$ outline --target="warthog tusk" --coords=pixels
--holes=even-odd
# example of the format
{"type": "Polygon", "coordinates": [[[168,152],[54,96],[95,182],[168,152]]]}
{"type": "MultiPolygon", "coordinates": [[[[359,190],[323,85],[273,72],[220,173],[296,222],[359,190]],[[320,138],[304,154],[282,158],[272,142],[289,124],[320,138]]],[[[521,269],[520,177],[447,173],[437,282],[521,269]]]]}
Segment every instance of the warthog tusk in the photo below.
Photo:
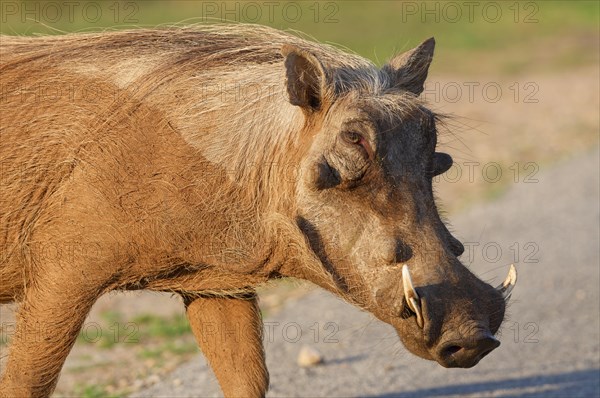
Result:
{"type": "Polygon", "coordinates": [[[411,277],[409,271],[408,266],[405,264],[402,269],[402,278],[403,282],[404,294],[406,301],[411,309],[416,315],[417,321],[418,326],[422,328],[424,324],[420,302],[420,298],[413,285],[411,277]]]}
{"type": "Polygon", "coordinates": [[[517,279],[517,272],[514,264],[511,264],[509,270],[508,274],[506,278],[502,284],[497,287],[497,290],[502,294],[504,299],[508,299],[510,296],[510,294],[516,283],[517,279]]]}

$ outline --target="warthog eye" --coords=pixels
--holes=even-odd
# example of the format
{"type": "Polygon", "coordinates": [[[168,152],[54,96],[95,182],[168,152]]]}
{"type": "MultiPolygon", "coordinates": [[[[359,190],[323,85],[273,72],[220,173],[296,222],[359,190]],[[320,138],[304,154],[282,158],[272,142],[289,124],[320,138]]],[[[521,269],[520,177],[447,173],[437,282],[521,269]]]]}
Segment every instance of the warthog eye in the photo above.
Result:
{"type": "Polygon", "coordinates": [[[349,130],[351,131],[345,131],[341,133],[342,140],[349,144],[358,146],[364,150],[367,157],[371,159],[373,152],[370,145],[363,135],[357,132],[349,130]]]}
{"type": "Polygon", "coordinates": [[[351,131],[348,131],[343,133],[343,139],[347,142],[353,144],[360,144],[363,139],[363,138],[359,133],[351,131]]]}

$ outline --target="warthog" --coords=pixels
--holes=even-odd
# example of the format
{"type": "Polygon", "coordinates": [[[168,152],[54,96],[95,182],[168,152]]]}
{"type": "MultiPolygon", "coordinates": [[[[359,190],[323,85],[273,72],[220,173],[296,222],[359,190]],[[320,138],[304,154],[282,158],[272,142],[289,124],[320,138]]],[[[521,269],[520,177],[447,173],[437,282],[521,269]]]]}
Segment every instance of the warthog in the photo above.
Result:
{"type": "Polygon", "coordinates": [[[181,294],[193,330],[226,396],[264,396],[269,383],[261,339],[261,324],[254,287],[274,278],[293,277],[308,280],[346,299],[393,326],[406,347],[415,354],[448,367],[471,367],[500,344],[494,336],[504,319],[505,301],[516,279],[513,268],[504,284],[495,288],[481,281],[456,259],[464,249],[441,220],[434,201],[432,177],[446,171],[453,164],[450,155],[436,152],[436,115],[419,99],[435,47],[433,38],[390,60],[381,70],[363,58],[265,27],[220,25],[27,38],[3,36],[1,42],[0,154],[2,162],[0,209],[0,302],[20,301],[16,326],[0,390],[0,396],[47,396],[53,391],[61,368],[92,305],[100,295],[113,290],[147,289],[181,294]],[[206,322],[245,330],[243,341],[212,342],[199,337],[206,322]]]}

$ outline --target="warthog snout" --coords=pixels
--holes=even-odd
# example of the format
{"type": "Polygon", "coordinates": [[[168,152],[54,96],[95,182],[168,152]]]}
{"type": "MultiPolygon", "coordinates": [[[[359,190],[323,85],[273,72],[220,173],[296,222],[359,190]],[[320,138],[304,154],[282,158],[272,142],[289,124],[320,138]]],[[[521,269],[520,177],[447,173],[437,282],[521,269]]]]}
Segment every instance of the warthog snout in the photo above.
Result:
{"type": "Polygon", "coordinates": [[[427,275],[416,280],[421,283],[414,283],[408,265],[402,266],[402,286],[403,290],[401,320],[397,325],[397,330],[406,347],[414,353],[424,358],[435,360],[441,365],[448,368],[454,367],[469,368],[474,366],[483,358],[500,345],[500,341],[494,336],[503,320],[507,300],[516,281],[516,269],[511,266],[505,281],[495,288],[478,279],[459,263],[454,261],[454,276],[440,283],[427,283],[427,275]]]}

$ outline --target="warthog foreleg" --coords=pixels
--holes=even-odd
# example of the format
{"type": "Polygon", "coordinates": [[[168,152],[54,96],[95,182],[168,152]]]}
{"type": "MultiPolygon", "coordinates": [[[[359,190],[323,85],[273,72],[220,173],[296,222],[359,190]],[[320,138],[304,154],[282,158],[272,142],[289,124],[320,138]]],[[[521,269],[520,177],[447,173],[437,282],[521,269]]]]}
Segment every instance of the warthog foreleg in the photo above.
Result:
{"type": "Polygon", "coordinates": [[[101,284],[96,284],[80,272],[76,272],[58,277],[58,273],[48,271],[59,269],[51,267],[44,268],[40,267],[40,272],[36,277],[36,281],[27,287],[24,299],[18,311],[15,332],[13,336],[6,368],[0,384],[0,397],[48,397],[55,388],[61,368],[78,335],[81,327],[88,313],[99,294],[101,284]]]}
{"type": "Polygon", "coordinates": [[[252,295],[244,298],[214,297],[184,298],[191,327],[202,350],[214,372],[226,397],[263,397],[268,387],[268,375],[262,342],[262,323],[256,297],[252,295]]]}

